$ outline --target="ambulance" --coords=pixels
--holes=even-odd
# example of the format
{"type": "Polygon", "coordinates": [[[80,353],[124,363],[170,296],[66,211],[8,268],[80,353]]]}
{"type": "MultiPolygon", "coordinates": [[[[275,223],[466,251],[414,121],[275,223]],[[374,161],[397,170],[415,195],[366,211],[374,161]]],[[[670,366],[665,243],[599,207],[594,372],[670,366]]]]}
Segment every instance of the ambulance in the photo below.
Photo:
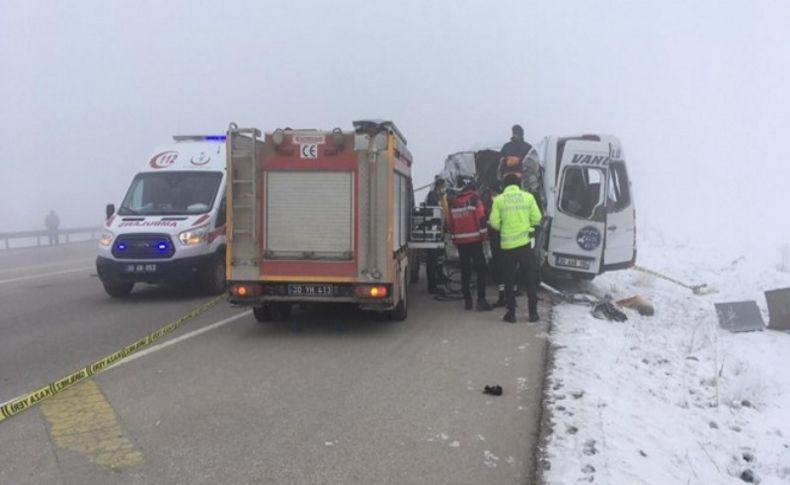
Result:
{"type": "Polygon", "coordinates": [[[208,293],[221,293],[225,287],[225,190],[226,176],[225,135],[173,136],[174,143],[157,148],[150,156],[143,169],[135,175],[119,206],[110,203],[106,208],[106,218],[98,246],[97,271],[106,293],[112,297],[123,297],[129,295],[137,283],[155,284],[164,282],[179,285],[197,286],[208,293]]]}

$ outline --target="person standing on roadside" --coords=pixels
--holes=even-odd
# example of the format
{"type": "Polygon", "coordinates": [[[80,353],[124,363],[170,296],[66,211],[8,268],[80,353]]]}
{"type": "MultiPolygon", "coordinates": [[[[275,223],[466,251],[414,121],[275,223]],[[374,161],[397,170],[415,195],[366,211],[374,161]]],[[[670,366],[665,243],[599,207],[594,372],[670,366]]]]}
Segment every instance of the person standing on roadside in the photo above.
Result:
{"type": "Polygon", "coordinates": [[[59,244],[58,230],[60,223],[59,218],[52,209],[45,219],[45,225],[48,231],[49,243],[51,245],[55,245],[59,244]]]}
{"type": "Polygon", "coordinates": [[[466,310],[473,310],[471,291],[471,274],[474,266],[477,275],[477,311],[489,311],[493,309],[486,300],[486,286],[487,278],[486,263],[483,248],[483,242],[487,237],[487,227],[485,221],[485,210],[473,179],[466,177],[460,177],[457,184],[461,192],[456,195],[448,198],[448,228],[453,242],[458,249],[461,267],[462,288],[466,310]]]}
{"type": "Polygon", "coordinates": [[[500,233],[502,269],[504,278],[507,311],[503,318],[507,322],[516,323],[515,310],[516,306],[514,288],[519,265],[526,274],[526,286],[530,323],[540,320],[537,310],[537,276],[536,259],[531,245],[532,233],[539,227],[542,216],[535,198],[528,192],[522,190],[520,186],[521,178],[514,174],[509,174],[504,178],[504,191],[494,199],[488,225],[500,233]]]}

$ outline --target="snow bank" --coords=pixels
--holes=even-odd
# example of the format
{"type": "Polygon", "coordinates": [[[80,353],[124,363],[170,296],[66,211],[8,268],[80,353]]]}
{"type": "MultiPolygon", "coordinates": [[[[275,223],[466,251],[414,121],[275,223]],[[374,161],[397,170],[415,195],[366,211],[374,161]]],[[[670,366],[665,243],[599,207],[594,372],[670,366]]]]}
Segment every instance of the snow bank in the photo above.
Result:
{"type": "Polygon", "coordinates": [[[592,318],[587,306],[563,304],[556,307],[551,339],[556,353],[546,398],[553,428],[545,450],[551,466],[544,476],[550,484],[589,482],[612,484],[742,484],[750,480],[764,484],[790,483],[790,333],[772,331],[732,334],[719,330],[713,302],[755,299],[768,322],[763,290],[790,287],[790,274],[781,270],[780,254],[737,257],[715,248],[691,248],[653,240],[640,243],[640,264],[693,284],[707,283],[719,293],[697,297],[690,290],[633,270],[606,274],[593,282],[595,291],[619,298],[640,294],[656,306],[656,316],[643,317],[627,309],[629,320],[621,324],[592,318]]]}

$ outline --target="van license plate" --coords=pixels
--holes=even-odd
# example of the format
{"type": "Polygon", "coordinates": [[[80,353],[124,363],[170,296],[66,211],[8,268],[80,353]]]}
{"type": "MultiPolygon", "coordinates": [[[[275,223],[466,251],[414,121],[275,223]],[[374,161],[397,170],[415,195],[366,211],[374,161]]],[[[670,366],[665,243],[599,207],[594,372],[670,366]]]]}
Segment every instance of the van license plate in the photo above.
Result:
{"type": "Polygon", "coordinates": [[[324,284],[288,284],[288,296],[334,296],[333,286],[324,284]]]}
{"type": "Polygon", "coordinates": [[[558,256],[556,259],[557,266],[562,266],[583,269],[591,269],[591,261],[587,260],[565,257],[558,256]]]}
{"type": "Polygon", "coordinates": [[[127,273],[142,274],[153,273],[157,272],[157,264],[126,264],[123,270],[127,273]]]}

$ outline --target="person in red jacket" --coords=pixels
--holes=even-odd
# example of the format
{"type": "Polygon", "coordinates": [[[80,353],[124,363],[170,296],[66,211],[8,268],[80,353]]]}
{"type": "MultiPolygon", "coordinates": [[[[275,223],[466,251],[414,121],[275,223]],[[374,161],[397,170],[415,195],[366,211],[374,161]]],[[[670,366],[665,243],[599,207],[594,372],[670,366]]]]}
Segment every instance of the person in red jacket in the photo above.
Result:
{"type": "Polygon", "coordinates": [[[460,177],[457,184],[460,190],[458,194],[447,197],[447,222],[452,241],[458,248],[461,266],[462,282],[462,288],[466,309],[472,311],[473,307],[470,286],[471,275],[473,266],[477,274],[477,311],[488,311],[493,309],[486,300],[486,263],[483,248],[483,242],[487,237],[487,224],[485,220],[485,210],[473,179],[469,177],[460,177]]]}

